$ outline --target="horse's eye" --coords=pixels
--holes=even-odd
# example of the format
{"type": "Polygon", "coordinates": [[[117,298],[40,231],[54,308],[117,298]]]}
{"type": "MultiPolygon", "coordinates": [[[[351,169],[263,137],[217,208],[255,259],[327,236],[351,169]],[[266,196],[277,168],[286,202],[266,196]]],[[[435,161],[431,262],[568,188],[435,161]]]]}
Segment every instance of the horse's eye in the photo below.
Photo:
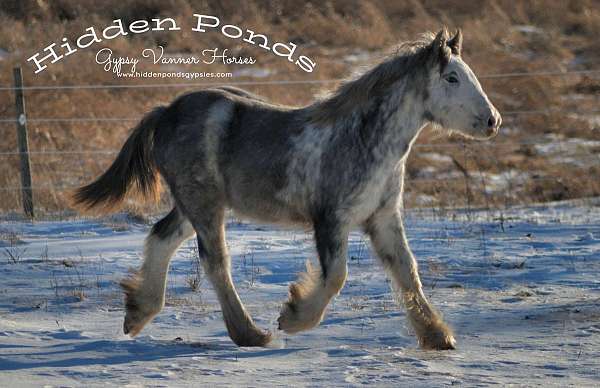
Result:
{"type": "Polygon", "coordinates": [[[457,83],[459,82],[457,77],[453,75],[450,75],[446,77],[446,81],[450,83],[457,83]]]}

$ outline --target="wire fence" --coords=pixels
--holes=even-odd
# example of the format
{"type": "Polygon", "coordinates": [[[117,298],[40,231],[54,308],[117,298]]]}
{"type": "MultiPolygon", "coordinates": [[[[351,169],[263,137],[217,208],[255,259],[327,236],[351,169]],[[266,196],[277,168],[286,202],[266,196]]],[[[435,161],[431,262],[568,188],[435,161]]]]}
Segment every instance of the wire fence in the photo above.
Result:
{"type": "MultiPolygon", "coordinates": [[[[143,118],[141,117],[118,118],[98,117],[81,117],[59,118],[28,118],[25,120],[29,123],[62,123],[85,122],[138,122],[143,118]]],[[[555,109],[547,109],[543,110],[532,110],[506,111],[502,112],[502,116],[534,115],[548,115],[560,113],[562,114],[585,115],[600,113],[600,110],[575,111],[577,110],[570,111],[555,109]]],[[[14,124],[18,122],[18,119],[4,118],[0,118],[0,124],[14,124]]]]}
{"type": "MultiPolygon", "coordinates": [[[[474,191],[481,191],[484,196],[495,190],[508,190],[534,182],[561,182],[561,177],[536,174],[535,171],[524,171],[523,174],[501,173],[494,174],[478,169],[467,170],[455,156],[442,155],[443,161],[454,163],[456,168],[452,172],[423,174],[409,177],[408,182],[421,186],[431,185],[429,192],[435,192],[431,187],[438,187],[451,184],[464,186],[463,195],[472,196],[474,191]]],[[[477,142],[471,145],[460,142],[444,142],[420,143],[413,146],[421,152],[432,151],[461,154],[463,163],[480,155],[474,154],[473,148],[498,151],[500,149],[526,147],[554,147],[556,152],[546,152],[549,157],[562,153],[561,157],[553,162],[569,164],[587,164],[600,162],[600,157],[593,151],[600,148],[600,141],[590,143],[586,145],[570,144],[568,139],[550,139],[543,137],[525,140],[497,142],[477,142]]],[[[98,84],[94,85],[54,85],[22,86],[21,91],[73,91],[91,89],[112,89],[183,88],[192,87],[301,85],[330,84],[344,82],[346,79],[325,79],[321,80],[277,80],[214,82],[139,84],[131,85],[98,84]]],[[[54,176],[51,180],[45,179],[41,182],[37,181],[29,187],[8,182],[0,190],[4,193],[17,192],[21,190],[64,192],[72,190],[83,183],[82,178],[89,179],[89,176],[76,175],[74,170],[64,169],[72,175],[64,175],[62,170],[47,166],[48,176],[54,176]]],[[[23,118],[0,117],[0,128],[6,128],[10,125],[29,123],[35,125],[57,125],[73,123],[100,123],[104,122],[129,124],[139,121],[142,117],[35,117],[23,118]]],[[[26,152],[27,156],[35,159],[57,157],[81,157],[85,155],[103,158],[113,157],[119,149],[35,149],[26,152]]],[[[585,70],[525,72],[517,72],[483,75],[480,79],[495,79],[525,77],[546,77],[593,76],[600,75],[600,69],[585,70]]],[[[600,109],[572,110],[549,108],[538,109],[503,111],[503,116],[559,115],[572,115],[586,117],[600,113],[600,109]]],[[[24,155],[19,151],[1,151],[0,158],[4,159],[24,155]]],[[[17,91],[15,86],[0,86],[0,91],[17,91]]],[[[97,167],[101,165],[98,160],[93,160],[97,167]]],[[[488,158],[493,159],[495,155],[489,154],[488,158]]],[[[494,160],[497,166],[500,161],[494,160]]]]}
{"type": "MultiPolygon", "coordinates": [[[[80,150],[34,150],[27,152],[31,155],[62,154],[114,154],[120,151],[118,149],[84,149],[80,150]]],[[[544,138],[534,138],[536,139],[508,142],[507,141],[499,142],[490,141],[471,143],[477,145],[477,147],[498,147],[509,146],[532,145],[541,145],[548,144],[548,139],[544,138]]],[[[416,144],[411,148],[446,148],[450,147],[454,148],[459,147],[464,147],[469,143],[459,142],[454,143],[424,143],[416,144]]],[[[7,151],[5,152],[0,152],[0,156],[13,155],[19,155],[23,152],[15,151],[7,151]]],[[[600,144],[600,139],[597,143],[600,144]]]]}
{"type": "MultiPolygon", "coordinates": [[[[304,80],[264,80],[258,81],[254,80],[221,82],[170,83],[146,84],[93,84],[71,85],[45,85],[23,86],[19,89],[26,91],[46,91],[100,89],[136,89],[159,88],[179,88],[196,87],[200,88],[230,86],[276,86],[327,84],[341,83],[348,80],[343,78],[336,79],[304,80]]],[[[528,77],[557,77],[591,75],[600,75],[600,69],[589,69],[587,70],[555,71],[521,72],[513,72],[484,75],[477,78],[484,79],[494,79],[528,77]]],[[[66,118],[44,117],[27,118],[27,122],[34,123],[59,123],[82,122],[138,122],[142,117],[127,117],[123,118],[103,117],[70,117],[66,118]]],[[[533,115],[546,115],[559,113],[566,114],[576,114],[583,115],[600,113],[600,110],[590,110],[582,112],[574,111],[566,111],[559,109],[535,109],[529,110],[502,111],[504,116],[533,115]]],[[[16,118],[5,118],[0,118],[0,123],[13,124],[17,122],[16,118]]],[[[16,86],[0,86],[0,91],[16,91],[16,86]]]]}
{"type": "MultiPolygon", "coordinates": [[[[243,86],[280,85],[284,86],[302,84],[320,84],[339,83],[349,80],[345,78],[338,78],[334,79],[300,80],[264,80],[260,81],[250,80],[218,82],[171,83],[145,84],[95,84],[91,85],[87,84],[79,85],[53,85],[23,86],[21,90],[65,90],[98,89],[125,89],[148,88],[171,88],[194,87],[233,86],[243,86]]],[[[492,74],[477,76],[480,79],[516,78],[523,77],[556,77],[582,75],[593,75],[600,74],[600,69],[588,69],[584,70],[556,71],[520,72],[512,72],[492,74]]],[[[0,90],[12,91],[16,89],[14,86],[5,86],[0,86],[0,90]]]]}
{"type": "MultiPolygon", "coordinates": [[[[492,148],[496,149],[508,147],[512,148],[524,146],[546,147],[551,146],[564,158],[568,155],[572,155],[572,160],[566,159],[562,162],[569,164],[573,162],[584,163],[600,163],[600,156],[586,147],[571,149],[573,145],[569,143],[569,139],[548,141],[548,139],[533,139],[528,141],[487,143],[479,142],[475,144],[455,143],[441,143],[417,144],[413,147],[421,152],[419,156],[426,158],[445,158],[446,163],[450,161],[449,156],[435,152],[432,154],[424,151],[435,151],[452,149],[457,150],[465,159],[478,150],[492,148]]],[[[455,169],[444,174],[435,173],[430,177],[415,176],[407,179],[408,184],[425,185],[434,185],[438,186],[453,183],[460,185],[466,183],[471,186],[469,190],[489,191],[489,187],[499,187],[503,190],[511,186],[517,186],[533,182],[560,182],[560,178],[553,176],[535,176],[526,171],[520,176],[511,172],[492,174],[476,170],[465,173],[455,169]]],[[[29,155],[35,159],[56,156],[60,158],[60,164],[65,164],[64,156],[78,156],[87,155],[105,157],[107,163],[120,151],[116,149],[103,149],[101,150],[30,150],[29,155]]],[[[55,181],[44,183],[35,183],[30,189],[37,192],[47,190],[57,192],[68,192],[86,183],[90,178],[89,174],[77,175],[77,170],[71,170],[66,176],[59,171],[52,171],[62,179],[76,180],[69,183],[59,183],[55,181]]],[[[18,185],[0,187],[0,192],[18,192],[24,188],[18,185]]],[[[17,151],[1,152],[0,157],[14,157],[19,156],[23,153],[17,151]]],[[[600,141],[597,142],[596,146],[600,146],[600,141]]],[[[72,161],[77,163],[79,159],[72,161]]]]}

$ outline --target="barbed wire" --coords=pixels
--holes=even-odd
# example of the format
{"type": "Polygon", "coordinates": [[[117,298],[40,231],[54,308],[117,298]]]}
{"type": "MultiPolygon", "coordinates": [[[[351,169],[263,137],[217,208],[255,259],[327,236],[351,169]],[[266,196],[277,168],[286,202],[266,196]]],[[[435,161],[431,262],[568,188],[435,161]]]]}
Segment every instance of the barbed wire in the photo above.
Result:
{"type": "MultiPolygon", "coordinates": [[[[20,191],[24,189],[27,190],[44,190],[65,191],[69,191],[80,187],[90,182],[85,182],[78,185],[60,185],[48,184],[36,185],[31,187],[9,186],[0,189],[0,191],[20,191]]],[[[442,181],[462,181],[466,178],[462,176],[458,177],[423,178],[406,178],[406,182],[413,182],[434,183],[442,181]]],[[[527,177],[526,180],[541,181],[559,181],[562,179],[558,177],[527,177]]],[[[526,178],[512,177],[502,177],[501,179],[506,181],[513,180],[522,180],[526,178]]],[[[479,180],[482,178],[475,174],[467,179],[475,179],[479,180]]],[[[489,180],[489,177],[484,177],[483,180],[489,180]]],[[[500,176],[503,174],[497,174],[500,176]]]]}
{"type": "Polygon", "coordinates": [[[587,70],[582,70],[560,71],[548,71],[526,72],[515,72],[483,75],[477,78],[483,79],[504,78],[509,78],[535,76],[561,76],[578,75],[582,75],[595,74],[600,73],[600,69],[591,69],[587,70]]]}
{"type": "MultiPolygon", "coordinates": [[[[106,117],[82,117],[60,118],[45,118],[27,118],[25,122],[36,123],[58,123],[81,122],[139,122],[143,117],[110,118],[106,117]]],[[[561,109],[544,109],[542,110],[528,110],[508,111],[502,112],[502,116],[534,115],[547,115],[560,113],[583,116],[598,113],[600,113],[600,110],[576,111],[572,111],[561,109]]],[[[6,123],[13,124],[18,122],[19,120],[15,118],[5,118],[0,118],[0,123],[6,123]]]]}
{"type": "MultiPolygon", "coordinates": [[[[462,142],[450,143],[427,143],[415,144],[412,148],[436,148],[479,147],[512,147],[524,145],[541,145],[561,144],[569,141],[569,138],[559,139],[536,138],[528,140],[496,142],[492,141],[475,141],[466,143],[462,142]]],[[[9,151],[0,152],[0,156],[8,156],[25,154],[36,155],[71,155],[94,154],[105,154],[109,155],[118,153],[121,149],[84,149],[82,150],[30,150],[29,152],[9,151]]],[[[589,140],[596,142],[600,143],[600,139],[596,140],[589,140]]]]}
{"type": "MultiPolygon", "coordinates": [[[[314,84],[336,83],[347,81],[349,78],[336,78],[334,79],[308,80],[272,80],[254,81],[250,80],[242,81],[220,82],[171,83],[145,84],[127,85],[129,84],[99,84],[77,85],[53,85],[23,86],[21,90],[71,90],[94,89],[134,89],[139,88],[202,87],[238,85],[247,86],[254,86],[267,85],[272,86],[277,85],[314,84]]],[[[579,75],[600,74],[600,69],[591,69],[587,70],[555,71],[519,72],[513,72],[482,75],[477,78],[481,79],[515,78],[520,77],[553,76],[564,76],[579,75]]],[[[0,90],[15,90],[15,86],[0,86],[0,90]]]]}
{"type": "MultiPolygon", "coordinates": [[[[34,123],[41,122],[53,123],[72,122],[123,122],[127,121],[132,122],[136,122],[141,120],[141,117],[133,118],[105,118],[107,117],[93,118],[95,117],[81,118],[76,117],[74,118],[27,118],[25,122],[30,122],[34,123]]],[[[18,119],[0,118],[0,123],[14,123],[18,122],[18,119]]]]}
{"type": "Polygon", "coordinates": [[[12,151],[0,152],[0,156],[19,155],[25,154],[36,155],[54,155],[52,154],[61,155],[68,155],[72,154],[76,155],[85,154],[108,154],[108,155],[117,153],[120,151],[115,149],[116,150],[74,150],[70,151],[52,150],[31,151],[27,152],[12,151]]]}
{"type": "MultiPolygon", "coordinates": [[[[346,79],[310,80],[237,81],[227,82],[177,83],[130,85],[58,85],[24,86],[22,90],[70,90],[93,89],[126,89],[172,87],[212,87],[230,85],[249,86],[272,85],[291,85],[337,83],[346,81],[346,79]]],[[[495,186],[504,182],[520,185],[530,181],[548,181],[561,182],[561,177],[537,176],[505,176],[501,173],[493,176],[481,176],[476,172],[469,176],[445,176],[433,178],[418,177],[414,178],[406,178],[407,183],[416,183],[463,182],[467,180],[481,181],[483,187],[475,186],[477,190],[488,191],[488,186],[495,186]]],[[[516,142],[430,143],[416,144],[414,148],[454,148],[474,146],[479,147],[500,147],[528,145],[547,145],[558,143],[561,148],[565,140],[534,139],[516,142]]],[[[142,117],[69,117],[63,118],[53,117],[36,117],[25,120],[31,124],[41,123],[54,124],[84,122],[100,122],[123,123],[138,122],[142,117]]],[[[519,72],[482,75],[479,79],[492,79],[520,77],[583,75],[600,74],[600,68],[591,70],[563,71],[519,72]]],[[[588,115],[600,113],[600,110],[579,111],[550,108],[546,109],[516,110],[503,112],[503,116],[566,114],[579,115],[588,115]]],[[[83,155],[87,154],[100,155],[112,155],[118,153],[119,149],[98,149],[94,150],[37,150],[29,151],[29,155],[83,155]]],[[[25,188],[38,191],[43,190],[50,190],[61,192],[73,190],[81,186],[69,184],[65,185],[48,183],[25,188]]],[[[8,186],[0,188],[0,192],[16,192],[24,189],[20,186],[8,186]]],[[[0,119],[0,124],[14,124],[19,120],[5,117],[0,119]]],[[[12,152],[0,152],[0,156],[10,156],[24,154],[18,151],[12,152]]],[[[0,90],[15,90],[18,88],[2,86],[0,90]]]]}

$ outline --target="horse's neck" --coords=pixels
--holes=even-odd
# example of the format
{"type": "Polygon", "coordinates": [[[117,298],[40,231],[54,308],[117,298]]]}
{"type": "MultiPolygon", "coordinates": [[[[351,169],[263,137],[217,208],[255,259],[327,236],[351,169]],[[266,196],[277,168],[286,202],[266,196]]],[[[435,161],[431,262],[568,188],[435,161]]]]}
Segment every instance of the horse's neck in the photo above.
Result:
{"type": "MultiPolygon", "coordinates": [[[[375,165],[375,169],[393,169],[401,159],[405,158],[412,144],[425,124],[423,100],[420,93],[403,82],[393,86],[393,92],[373,98],[368,103],[356,106],[352,112],[337,115],[331,124],[317,127],[320,138],[327,142],[329,151],[334,152],[341,148],[355,151],[355,156],[347,156],[356,160],[367,160],[375,165]]],[[[326,148],[317,148],[314,152],[321,152],[326,148]]]]}
{"type": "Polygon", "coordinates": [[[380,140],[373,145],[375,153],[381,155],[383,161],[387,161],[395,165],[395,163],[406,156],[421,130],[425,126],[426,122],[424,118],[424,108],[422,99],[417,91],[413,90],[406,90],[406,87],[403,85],[394,92],[382,99],[379,109],[379,125],[375,125],[372,129],[366,127],[366,130],[370,130],[381,131],[379,138],[380,140]]]}

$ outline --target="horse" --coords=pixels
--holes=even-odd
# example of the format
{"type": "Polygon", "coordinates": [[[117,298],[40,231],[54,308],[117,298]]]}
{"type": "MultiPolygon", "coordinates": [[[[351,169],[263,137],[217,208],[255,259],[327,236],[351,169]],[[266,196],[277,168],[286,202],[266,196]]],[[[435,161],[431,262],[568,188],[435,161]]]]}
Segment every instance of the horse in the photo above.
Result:
{"type": "Polygon", "coordinates": [[[456,342],[452,331],[424,294],[415,258],[409,246],[402,220],[405,165],[413,144],[425,126],[431,125],[459,133],[469,138],[486,139],[497,135],[502,118],[484,92],[474,73],[462,59],[462,34],[460,30],[451,36],[445,28],[436,34],[427,33],[417,40],[400,44],[398,51],[361,75],[345,82],[329,96],[302,107],[289,107],[272,104],[262,98],[231,86],[203,90],[183,95],[167,106],[160,106],[148,113],[134,129],[110,167],[93,182],[76,190],[72,195],[73,204],[81,211],[109,212],[118,208],[129,192],[136,192],[147,199],[159,197],[161,178],[168,186],[174,205],[171,211],[154,225],[145,241],[142,266],[121,282],[125,297],[124,333],[135,337],[164,307],[166,280],[170,259],[183,242],[195,236],[203,268],[217,295],[229,337],[239,346],[266,346],[273,338],[272,333],[258,328],[242,303],[232,281],[231,262],[225,240],[225,219],[228,208],[240,217],[267,223],[307,227],[313,230],[319,266],[309,266],[289,288],[289,297],[280,311],[277,329],[292,334],[313,328],[321,322],[330,301],[339,294],[346,280],[348,240],[351,229],[360,228],[369,236],[373,249],[401,297],[420,346],[425,349],[455,349],[456,342]]]}

